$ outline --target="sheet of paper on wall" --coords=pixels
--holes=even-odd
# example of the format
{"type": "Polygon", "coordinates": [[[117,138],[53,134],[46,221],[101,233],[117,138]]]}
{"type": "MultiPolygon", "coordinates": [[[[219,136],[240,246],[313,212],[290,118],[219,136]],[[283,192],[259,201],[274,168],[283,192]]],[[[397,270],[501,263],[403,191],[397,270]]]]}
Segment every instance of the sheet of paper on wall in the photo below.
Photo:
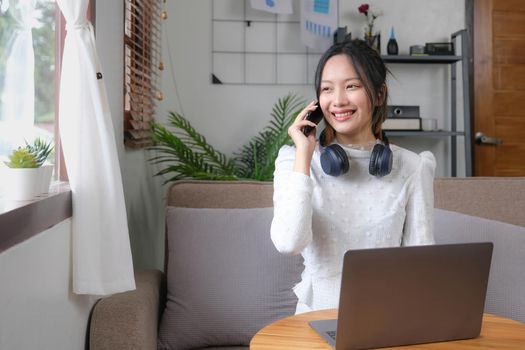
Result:
{"type": "Polygon", "coordinates": [[[253,9],[260,10],[272,13],[281,14],[293,14],[292,0],[250,0],[251,6],[253,9]]]}
{"type": "Polygon", "coordinates": [[[304,44],[311,49],[326,50],[333,44],[333,35],[338,26],[338,0],[301,0],[301,39],[304,44]]]}

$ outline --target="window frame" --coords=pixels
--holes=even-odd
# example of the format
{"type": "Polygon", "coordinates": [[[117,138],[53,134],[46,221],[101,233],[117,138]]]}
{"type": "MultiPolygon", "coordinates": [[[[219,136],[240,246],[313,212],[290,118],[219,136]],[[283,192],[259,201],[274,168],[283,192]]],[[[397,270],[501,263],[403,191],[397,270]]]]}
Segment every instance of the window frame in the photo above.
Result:
{"type": "MultiPolygon", "coordinates": [[[[56,5],[55,18],[55,120],[54,126],[55,138],[55,170],[58,181],[54,182],[51,186],[49,195],[27,202],[6,201],[6,206],[0,209],[0,253],[50,228],[72,216],[72,194],[68,182],[67,173],[60,141],[59,126],[59,94],[60,76],[65,34],[65,26],[66,22],[58,6],[56,5]]],[[[91,0],[88,6],[87,18],[95,25],[96,0],[91,0]]]]}

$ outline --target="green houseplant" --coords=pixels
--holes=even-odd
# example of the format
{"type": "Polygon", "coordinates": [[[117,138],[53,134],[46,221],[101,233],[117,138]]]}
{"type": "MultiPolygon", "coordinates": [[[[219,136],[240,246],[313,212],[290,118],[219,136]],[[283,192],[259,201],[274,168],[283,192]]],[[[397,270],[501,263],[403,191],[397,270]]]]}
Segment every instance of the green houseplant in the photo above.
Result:
{"type": "Polygon", "coordinates": [[[26,143],[24,147],[19,147],[15,150],[9,155],[9,162],[4,163],[10,168],[37,168],[42,166],[50,154],[53,149],[51,142],[47,142],[37,137],[32,144],[26,143]]]}
{"type": "Polygon", "coordinates": [[[48,192],[53,169],[53,165],[45,163],[53,149],[51,142],[47,142],[37,137],[33,143],[26,143],[24,147],[19,147],[11,152],[8,158],[9,160],[4,162],[7,167],[4,170],[6,175],[5,186],[5,194],[7,198],[14,200],[29,200],[33,199],[37,196],[48,192]]]}
{"type": "Polygon", "coordinates": [[[168,182],[186,178],[230,181],[248,179],[262,181],[269,181],[273,180],[274,164],[279,150],[283,145],[292,143],[286,131],[304,106],[304,101],[295,94],[290,93],[276,102],[273,107],[269,124],[230,158],[216,149],[206,141],[205,137],[198,133],[186,119],[179,114],[171,112],[168,119],[170,125],[169,129],[157,123],[152,123],[154,145],[152,149],[157,151],[158,155],[149,160],[165,167],[155,175],[166,175],[168,182]]]}

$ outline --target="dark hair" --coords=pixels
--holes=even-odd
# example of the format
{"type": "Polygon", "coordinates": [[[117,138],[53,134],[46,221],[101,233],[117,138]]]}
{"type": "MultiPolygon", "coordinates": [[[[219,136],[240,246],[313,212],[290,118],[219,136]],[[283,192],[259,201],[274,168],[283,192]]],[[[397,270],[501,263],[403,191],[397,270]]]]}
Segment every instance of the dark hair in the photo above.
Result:
{"type": "MultiPolygon", "coordinates": [[[[381,138],[381,125],[385,121],[387,113],[387,104],[388,92],[386,84],[386,77],[388,70],[379,53],[368,45],[365,41],[358,39],[344,41],[333,45],[321,57],[316,70],[315,77],[315,87],[317,99],[319,99],[322,74],[327,61],[332,57],[338,55],[343,54],[350,60],[354,67],[359,78],[362,82],[371,104],[372,116],[372,132],[376,138],[381,138]]],[[[321,144],[328,144],[332,142],[335,137],[335,130],[326,122],[326,126],[321,135],[321,144]]]]}

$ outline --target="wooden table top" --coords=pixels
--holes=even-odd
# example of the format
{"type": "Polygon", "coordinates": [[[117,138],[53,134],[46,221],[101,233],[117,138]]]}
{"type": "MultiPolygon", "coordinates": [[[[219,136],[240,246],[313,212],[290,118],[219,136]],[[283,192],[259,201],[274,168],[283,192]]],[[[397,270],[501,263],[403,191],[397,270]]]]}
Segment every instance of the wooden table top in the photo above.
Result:
{"type": "MultiPolygon", "coordinates": [[[[337,318],[337,309],[310,312],[288,317],[269,324],[258,332],[252,339],[250,343],[250,350],[265,350],[322,349],[326,350],[333,349],[307,323],[312,320],[331,319],[337,318]]],[[[432,349],[462,350],[495,349],[521,350],[525,349],[525,324],[514,320],[485,313],[480,336],[473,339],[413,345],[409,346],[401,346],[381,349],[403,350],[432,349]]]]}

